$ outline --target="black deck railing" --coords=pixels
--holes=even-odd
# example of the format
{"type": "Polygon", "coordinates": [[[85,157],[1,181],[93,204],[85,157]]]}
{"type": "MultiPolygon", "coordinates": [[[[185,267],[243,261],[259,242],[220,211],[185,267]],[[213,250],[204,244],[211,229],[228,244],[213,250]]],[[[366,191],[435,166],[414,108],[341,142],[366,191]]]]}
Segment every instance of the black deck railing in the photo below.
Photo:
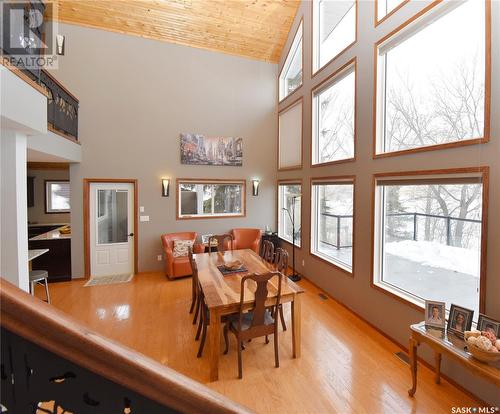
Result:
{"type": "MultiPolygon", "coordinates": [[[[413,222],[413,229],[411,234],[414,241],[418,241],[418,217],[426,217],[445,220],[445,226],[446,244],[449,246],[453,244],[452,227],[454,222],[460,222],[480,224],[483,221],[480,220],[430,214],[415,212],[404,212],[400,213],[391,213],[386,215],[389,217],[410,217],[413,222]]],[[[333,218],[335,220],[334,225],[335,226],[334,231],[335,239],[330,238],[326,240],[320,238],[320,242],[334,247],[338,249],[352,247],[352,245],[342,243],[342,230],[343,220],[349,219],[351,223],[347,225],[346,229],[352,233],[352,223],[353,215],[339,215],[328,213],[321,213],[322,216],[333,218]]]]}

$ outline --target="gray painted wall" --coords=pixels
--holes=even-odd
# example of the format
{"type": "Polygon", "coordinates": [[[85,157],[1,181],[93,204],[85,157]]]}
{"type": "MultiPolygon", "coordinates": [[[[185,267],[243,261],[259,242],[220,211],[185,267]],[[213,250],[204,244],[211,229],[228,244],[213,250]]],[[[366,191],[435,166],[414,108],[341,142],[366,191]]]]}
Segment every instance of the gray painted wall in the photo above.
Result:
{"type": "Polygon", "coordinates": [[[277,65],[166,43],[70,25],[62,25],[60,32],[66,35],[66,55],[60,59],[60,67],[54,75],[80,99],[79,126],[79,138],[82,143],[82,163],[71,165],[70,172],[72,187],[72,257],[73,277],[83,277],[83,219],[82,178],[135,178],[139,180],[139,205],[145,207],[144,215],[150,215],[150,222],[139,223],[139,271],[151,271],[163,268],[163,263],[157,262],[157,255],[161,253],[160,235],[167,232],[196,231],[201,234],[211,232],[224,232],[234,227],[249,226],[264,228],[266,224],[273,225],[275,220],[276,135],[276,87],[277,65]],[[169,198],[161,198],[161,180],[163,176],[173,178],[224,178],[247,179],[247,218],[189,220],[177,221],[175,215],[175,188],[169,198]],[[196,132],[208,135],[239,136],[244,140],[244,167],[228,167],[186,166],[180,164],[179,136],[180,132],[196,132]],[[252,198],[250,181],[254,176],[261,179],[260,196],[252,198]]]}
{"type": "Polygon", "coordinates": [[[29,169],[27,175],[30,176],[35,177],[34,182],[34,207],[28,207],[28,221],[31,223],[45,224],[46,223],[70,223],[70,213],[54,214],[45,214],[45,180],[70,180],[69,170],[35,170],[29,169]]]}
{"type": "MultiPolygon", "coordinates": [[[[382,172],[453,168],[485,165],[490,167],[490,182],[489,197],[486,313],[492,317],[500,320],[500,256],[498,252],[500,244],[500,137],[500,77],[496,76],[500,67],[500,2],[492,1],[492,64],[491,141],[487,144],[415,154],[376,160],[372,159],[372,115],[374,43],[426,6],[429,2],[410,2],[378,27],[374,27],[374,3],[370,1],[359,1],[357,43],[314,77],[311,76],[312,39],[311,1],[303,1],[297,14],[284,50],[289,49],[301,18],[304,17],[304,82],[302,87],[278,106],[280,110],[303,95],[304,100],[303,139],[304,168],[300,171],[279,172],[279,179],[303,177],[304,206],[302,227],[303,247],[297,253],[298,270],[323,289],[404,346],[408,343],[410,324],[423,320],[423,314],[370,286],[371,270],[371,196],[372,174],[382,172]],[[357,57],[357,158],[354,162],[310,169],[311,111],[311,89],[321,82],[353,57],[357,57]],[[351,277],[311,256],[309,252],[310,222],[310,194],[309,181],[311,177],[356,174],[355,249],[355,276],[351,277]]],[[[468,372],[444,359],[443,371],[455,380],[488,402],[500,406],[500,395],[497,387],[471,376],[468,372]]],[[[433,363],[433,359],[425,352],[425,347],[421,347],[420,353],[433,363]]],[[[286,56],[285,52],[280,61],[280,69],[286,56]]]]}

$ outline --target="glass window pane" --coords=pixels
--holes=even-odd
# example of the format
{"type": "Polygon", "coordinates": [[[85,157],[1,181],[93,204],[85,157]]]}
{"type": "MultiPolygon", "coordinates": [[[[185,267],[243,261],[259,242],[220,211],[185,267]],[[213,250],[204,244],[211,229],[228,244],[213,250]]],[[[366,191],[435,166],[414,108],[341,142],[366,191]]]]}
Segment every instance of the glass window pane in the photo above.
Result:
{"type": "Polygon", "coordinates": [[[314,120],[313,125],[314,129],[313,156],[313,164],[349,159],[354,157],[355,113],[355,73],[353,69],[352,71],[326,89],[319,92],[314,98],[314,120]]]}
{"type": "Polygon", "coordinates": [[[279,211],[278,215],[279,219],[278,228],[278,236],[286,240],[293,244],[293,238],[295,234],[295,245],[300,247],[301,243],[301,184],[280,184],[279,189],[279,201],[278,205],[279,211]]]}
{"type": "Polygon", "coordinates": [[[315,70],[318,70],[344,50],[348,46],[355,41],[356,35],[356,1],[350,0],[322,0],[313,3],[314,7],[314,34],[315,40],[314,55],[315,70]]]}
{"type": "Polygon", "coordinates": [[[70,183],[67,181],[46,181],[46,204],[48,212],[70,212],[70,183]]]}
{"type": "Polygon", "coordinates": [[[286,97],[296,89],[302,85],[302,43],[302,22],[298,29],[282,69],[279,82],[279,89],[280,101],[286,97]]]}
{"type": "Polygon", "coordinates": [[[379,110],[379,118],[378,141],[378,152],[390,152],[484,137],[485,61],[485,2],[469,0],[453,9],[428,25],[422,25],[422,29],[405,38],[399,44],[387,46],[388,51],[382,50],[377,67],[379,71],[379,91],[382,95],[382,101],[379,110]]]}
{"type": "Polygon", "coordinates": [[[338,183],[340,184],[313,184],[313,190],[312,225],[313,243],[312,247],[314,253],[325,259],[341,266],[348,270],[352,270],[353,207],[353,200],[354,184],[338,183]]]}
{"type": "Polygon", "coordinates": [[[446,301],[448,309],[452,302],[474,310],[477,318],[479,307],[479,298],[482,208],[482,184],[443,184],[390,185],[381,187],[381,194],[383,214],[381,281],[392,285],[420,299],[446,301]]]}
{"type": "Polygon", "coordinates": [[[128,191],[118,190],[98,190],[97,196],[98,210],[97,228],[98,244],[120,243],[124,243],[128,241],[128,191]]]}

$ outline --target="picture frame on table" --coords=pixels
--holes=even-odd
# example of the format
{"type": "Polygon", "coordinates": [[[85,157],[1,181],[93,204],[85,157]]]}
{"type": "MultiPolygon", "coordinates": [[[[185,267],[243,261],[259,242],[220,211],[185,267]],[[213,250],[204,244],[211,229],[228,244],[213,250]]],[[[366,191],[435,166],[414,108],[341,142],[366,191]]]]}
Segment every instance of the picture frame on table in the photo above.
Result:
{"type": "Polygon", "coordinates": [[[470,309],[466,308],[453,304],[451,304],[448,321],[447,328],[448,331],[452,332],[461,337],[463,337],[465,331],[471,330],[474,311],[470,309]]]}
{"type": "Polygon", "coordinates": [[[480,314],[479,317],[477,324],[477,329],[480,331],[488,331],[495,335],[498,338],[500,335],[500,321],[498,321],[483,314],[480,314]]]}
{"type": "Polygon", "coordinates": [[[445,302],[433,301],[425,300],[425,326],[430,327],[441,329],[445,330],[446,322],[446,307],[445,302]]]}

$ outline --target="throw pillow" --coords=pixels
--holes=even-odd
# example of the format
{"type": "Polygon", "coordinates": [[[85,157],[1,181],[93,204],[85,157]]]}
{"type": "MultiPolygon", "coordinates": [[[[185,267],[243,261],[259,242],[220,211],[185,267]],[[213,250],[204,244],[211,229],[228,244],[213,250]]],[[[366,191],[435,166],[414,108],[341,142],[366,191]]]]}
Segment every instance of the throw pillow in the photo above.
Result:
{"type": "Polygon", "coordinates": [[[191,240],[174,240],[173,257],[178,257],[187,256],[190,246],[192,249],[194,242],[191,240]]]}

